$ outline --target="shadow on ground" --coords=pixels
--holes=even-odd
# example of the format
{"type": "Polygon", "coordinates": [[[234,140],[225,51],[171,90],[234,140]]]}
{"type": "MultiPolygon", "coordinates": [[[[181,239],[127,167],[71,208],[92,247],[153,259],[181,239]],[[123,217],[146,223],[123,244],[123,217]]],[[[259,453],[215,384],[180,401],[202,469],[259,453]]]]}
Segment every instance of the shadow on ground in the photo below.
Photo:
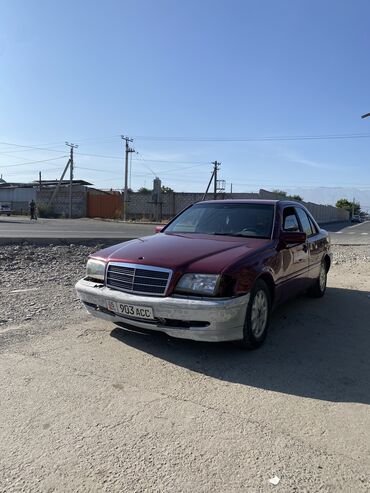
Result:
{"type": "MultiPolygon", "coordinates": [[[[5,219],[4,218],[0,218],[0,223],[14,224],[18,224],[22,221],[17,220],[13,220],[9,218],[5,219]]],[[[25,219],[22,223],[27,222],[31,222],[30,219],[25,219]]]]}
{"type": "Polygon", "coordinates": [[[370,299],[366,292],[345,289],[329,288],[324,299],[313,300],[302,296],[277,309],[273,314],[271,327],[266,344],[258,350],[250,352],[241,350],[232,343],[202,343],[172,338],[157,332],[143,333],[130,331],[117,327],[111,332],[111,336],[128,345],[171,363],[214,378],[253,387],[299,396],[336,402],[354,402],[370,404],[370,360],[369,356],[370,342],[370,299]]]}

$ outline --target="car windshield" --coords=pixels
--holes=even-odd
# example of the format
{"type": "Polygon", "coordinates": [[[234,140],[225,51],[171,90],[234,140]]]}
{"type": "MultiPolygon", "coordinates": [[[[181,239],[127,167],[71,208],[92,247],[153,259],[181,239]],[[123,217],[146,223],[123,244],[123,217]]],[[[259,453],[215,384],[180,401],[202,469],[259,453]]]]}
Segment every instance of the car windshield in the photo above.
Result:
{"type": "Polygon", "coordinates": [[[216,235],[237,236],[260,238],[270,238],[273,226],[274,206],[268,204],[246,203],[199,203],[186,210],[178,217],[165,229],[165,233],[192,233],[216,235]]]}

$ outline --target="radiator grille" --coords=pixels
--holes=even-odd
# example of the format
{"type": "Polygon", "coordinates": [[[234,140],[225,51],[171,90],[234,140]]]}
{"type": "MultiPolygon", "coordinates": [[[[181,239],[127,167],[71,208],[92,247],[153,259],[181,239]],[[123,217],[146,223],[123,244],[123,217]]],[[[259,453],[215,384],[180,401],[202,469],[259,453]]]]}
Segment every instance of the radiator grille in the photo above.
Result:
{"type": "Polygon", "coordinates": [[[131,293],[164,296],[168,286],[172,272],[172,270],[155,267],[132,264],[118,263],[114,262],[108,264],[106,279],[106,285],[111,288],[131,293]]]}

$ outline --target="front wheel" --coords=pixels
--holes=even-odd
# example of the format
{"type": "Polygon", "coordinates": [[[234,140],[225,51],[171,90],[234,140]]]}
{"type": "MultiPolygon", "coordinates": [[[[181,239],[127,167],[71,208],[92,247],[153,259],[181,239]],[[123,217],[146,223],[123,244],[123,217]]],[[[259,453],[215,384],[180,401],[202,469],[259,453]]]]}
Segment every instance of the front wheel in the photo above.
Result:
{"type": "Polygon", "coordinates": [[[238,344],[247,349],[255,349],[259,347],[263,344],[266,337],[271,315],[271,299],[270,292],[266,283],[262,280],[257,280],[251,292],[246,314],[243,332],[243,340],[238,344]]]}
{"type": "Polygon", "coordinates": [[[314,284],[309,290],[308,293],[311,297],[319,298],[323,296],[324,296],[326,290],[327,282],[327,266],[325,260],[323,259],[321,263],[319,275],[314,284]]]}

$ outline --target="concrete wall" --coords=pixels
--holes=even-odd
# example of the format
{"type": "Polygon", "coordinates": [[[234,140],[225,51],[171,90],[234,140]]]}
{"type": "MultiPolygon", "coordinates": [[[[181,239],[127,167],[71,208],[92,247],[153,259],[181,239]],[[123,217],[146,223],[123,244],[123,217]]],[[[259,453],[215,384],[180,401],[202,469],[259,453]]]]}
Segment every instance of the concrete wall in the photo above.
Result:
{"type": "MultiPolygon", "coordinates": [[[[302,201],[301,203],[309,210],[318,223],[325,223],[342,222],[349,221],[350,217],[350,213],[344,209],[338,208],[328,205],[311,203],[302,201]]],[[[260,198],[271,199],[280,199],[284,198],[281,195],[261,189],[260,192],[260,198]]]]}
{"type": "MultiPolygon", "coordinates": [[[[204,193],[167,193],[161,195],[161,203],[155,205],[151,194],[130,193],[127,214],[128,219],[168,220],[193,203],[202,200],[204,193]]],[[[28,212],[28,205],[32,198],[40,205],[47,205],[54,189],[43,188],[40,192],[33,188],[22,188],[6,189],[0,187],[0,201],[11,202],[13,209],[17,212],[28,212]]],[[[327,205],[302,202],[316,219],[320,223],[336,222],[349,220],[349,214],[346,210],[327,205]]],[[[79,185],[73,185],[72,212],[73,217],[85,217],[87,212],[87,188],[79,185]]],[[[280,195],[261,189],[259,193],[228,193],[220,194],[218,198],[249,199],[282,199],[280,195]]],[[[69,205],[69,187],[61,187],[53,202],[53,209],[57,213],[68,217],[69,205]]],[[[208,194],[206,199],[213,199],[213,194],[208,194]]]]}
{"type": "MultiPolygon", "coordinates": [[[[160,204],[154,204],[151,194],[131,193],[129,197],[127,216],[129,219],[166,220],[171,218],[193,203],[200,201],[203,197],[203,193],[170,193],[162,194],[160,204]]],[[[349,213],[343,209],[339,209],[335,207],[327,205],[309,203],[301,202],[312,214],[319,223],[326,223],[344,221],[349,221],[349,213]]],[[[220,194],[218,198],[231,199],[282,199],[283,197],[275,193],[269,192],[261,189],[259,193],[236,193],[232,194],[228,193],[220,194]]],[[[206,199],[213,199],[213,194],[208,194],[206,199]]]]}
{"type": "MultiPolygon", "coordinates": [[[[72,217],[78,218],[79,217],[86,217],[86,204],[87,200],[86,195],[86,187],[77,185],[74,185],[72,189],[72,217]]],[[[59,189],[52,203],[52,207],[55,212],[63,216],[68,217],[69,209],[69,186],[64,186],[59,189]]],[[[41,191],[37,191],[36,202],[38,206],[47,206],[54,190],[53,188],[43,188],[41,191]]]]}
{"type": "MultiPolygon", "coordinates": [[[[132,219],[140,219],[144,218],[154,220],[156,216],[160,216],[164,219],[169,219],[177,214],[190,205],[196,202],[201,201],[203,197],[203,193],[170,193],[162,194],[161,199],[162,200],[161,204],[156,204],[153,202],[151,194],[132,193],[129,195],[128,212],[128,217],[132,219]]],[[[242,194],[220,194],[219,198],[260,198],[258,193],[242,194]]],[[[207,194],[207,199],[209,200],[213,199],[213,194],[207,194]]]]}

